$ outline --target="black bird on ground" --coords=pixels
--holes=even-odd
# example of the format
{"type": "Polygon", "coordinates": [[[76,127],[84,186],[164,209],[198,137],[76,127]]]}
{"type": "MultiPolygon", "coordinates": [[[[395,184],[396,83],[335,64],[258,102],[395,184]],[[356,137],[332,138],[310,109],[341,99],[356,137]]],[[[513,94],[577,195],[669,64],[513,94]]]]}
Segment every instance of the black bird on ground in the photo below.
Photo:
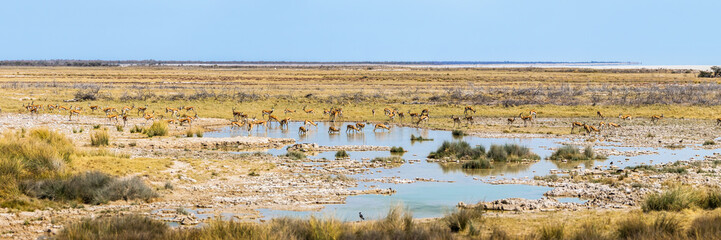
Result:
{"type": "Polygon", "coordinates": [[[359,212],[359,216],[362,221],[365,220],[364,217],[361,212],[359,212]]]}

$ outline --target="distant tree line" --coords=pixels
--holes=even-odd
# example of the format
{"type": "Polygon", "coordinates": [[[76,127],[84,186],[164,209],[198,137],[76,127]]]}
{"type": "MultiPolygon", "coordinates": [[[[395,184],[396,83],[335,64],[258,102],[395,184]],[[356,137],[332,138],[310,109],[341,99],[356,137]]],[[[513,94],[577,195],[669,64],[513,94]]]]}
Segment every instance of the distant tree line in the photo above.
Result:
{"type": "Polygon", "coordinates": [[[721,77],[721,67],[717,66],[713,66],[712,68],[711,66],[711,71],[700,71],[698,77],[705,78],[712,78],[721,77]]]}

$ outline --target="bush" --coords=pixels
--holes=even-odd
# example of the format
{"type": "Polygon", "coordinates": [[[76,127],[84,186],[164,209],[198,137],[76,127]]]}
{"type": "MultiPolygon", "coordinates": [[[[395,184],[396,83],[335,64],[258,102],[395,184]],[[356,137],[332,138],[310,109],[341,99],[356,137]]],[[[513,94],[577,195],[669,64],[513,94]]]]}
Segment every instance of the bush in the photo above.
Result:
{"type": "Polygon", "coordinates": [[[411,134],[411,139],[409,139],[413,142],[414,141],[433,141],[433,139],[430,139],[424,138],[421,136],[416,136],[413,134],[411,134]]]}
{"type": "Polygon", "coordinates": [[[105,218],[89,219],[87,218],[75,223],[68,225],[57,235],[57,239],[61,240],[66,239],[159,239],[168,232],[169,228],[164,222],[152,219],[147,217],[136,215],[128,215],[124,216],[116,216],[105,218]]]}
{"type": "Polygon", "coordinates": [[[661,193],[654,193],[647,196],[641,206],[644,212],[653,211],[678,211],[692,207],[698,203],[700,199],[697,191],[688,188],[676,187],[661,193]]]}
{"type": "Polygon", "coordinates": [[[0,166],[0,171],[5,172],[19,178],[27,177],[30,178],[39,178],[57,175],[63,169],[65,165],[71,161],[71,157],[75,152],[75,147],[71,141],[61,134],[47,129],[32,129],[26,138],[20,134],[7,132],[0,139],[0,166]]]}
{"type": "Polygon", "coordinates": [[[571,145],[564,145],[552,153],[553,154],[547,158],[550,160],[561,160],[582,161],[589,160],[606,159],[605,156],[595,154],[593,148],[589,146],[585,147],[583,153],[579,149],[578,147],[571,145]]]}
{"type": "Polygon", "coordinates": [[[559,240],[563,239],[564,234],[565,226],[561,224],[562,225],[545,225],[541,227],[538,231],[538,238],[542,240],[559,240]]]}
{"type": "Polygon", "coordinates": [[[305,157],[307,156],[303,153],[298,151],[288,151],[285,155],[285,156],[290,158],[294,160],[299,160],[307,158],[305,157]]]}
{"type": "Polygon", "coordinates": [[[428,157],[431,158],[438,159],[446,157],[450,157],[460,159],[466,159],[464,158],[473,159],[477,159],[485,156],[485,149],[483,146],[471,147],[466,141],[454,142],[444,141],[442,145],[434,152],[431,152],[428,157]]]}
{"type": "Polygon", "coordinates": [[[134,127],[130,129],[130,133],[143,133],[145,130],[141,127],[137,125],[134,126],[134,127]]]}
{"type": "Polygon", "coordinates": [[[457,137],[461,137],[466,135],[464,131],[460,130],[453,130],[452,132],[452,136],[457,137]]]}
{"type": "Polygon", "coordinates": [[[715,145],[716,144],[714,140],[706,140],[703,144],[703,146],[711,145],[715,145]]]}
{"type": "Polygon", "coordinates": [[[405,153],[406,151],[401,147],[391,147],[390,152],[393,153],[405,153]]]}
{"type": "Polygon", "coordinates": [[[147,129],[143,132],[149,137],[160,136],[167,136],[168,132],[168,127],[167,123],[160,121],[156,121],[147,129]]]}
{"type": "Polygon", "coordinates": [[[157,196],[144,182],[137,177],[124,180],[119,180],[104,173],[100,172],[86,172],[66,179],[61,178],[35,181],[26,181],[21,184],[21,189],[26,195],[37,198],[58,201],[78,201],[89,204],[98,204],[122,199],[125,200],[140,199],[147,200],[157,196]]]}
{"type": "Polygon", "coordinates": [[[340,150],[335,153],[335,157],[338,159],[339,158],[345,158],[349,157],[348,153],[344,150],[340,150]]]}
{"type": "Polygon", "coordinates": [[[109,144],[109,139],[110,137],[107,131],[95,131],[90,137],[91,142],[91,146],[97,147],[100,146],[108,146],[109,144]]]}
{"type": "Polygon", "coordinates": [[[465,209],[465,208],[449,214],[442,218],[442,221],[445,222],[449,229],[453,232],[457,232],[465,230],[471,223],[472,220],[480,219],[483,214],[482,210],[474,208],[472,209],[465,209]]]}
{"type": "Polygon", "coordinates": [[[520,161],[524,159],[536,160],[541,158],[539,156],[531,152],[529,148],[525,147],[515,144],[506,144],[504,145],[492,145],[489,150],[487,154],[488,158],[494,161],[505,162],[513,162],[520,161]]]}

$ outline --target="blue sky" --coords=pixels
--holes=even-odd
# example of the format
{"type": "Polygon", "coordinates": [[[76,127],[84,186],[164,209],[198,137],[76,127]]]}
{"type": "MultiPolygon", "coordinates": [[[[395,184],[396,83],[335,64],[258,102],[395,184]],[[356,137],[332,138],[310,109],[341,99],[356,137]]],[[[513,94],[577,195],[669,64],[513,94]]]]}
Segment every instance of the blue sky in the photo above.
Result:
{"type": "Polygon", "coordinates": [[[611,0],[604,1],[480,0],[448,0],[444,1],[408,0],[379,0],[345,1],[340,0],[284,1],[199,0],[195,1],[170,0],[78,1],[41,1],[25,0],[3,2],[0,13],[0,59],[16,59],[197,60],[280,61],[638,61],[647,64],[721,64],[721,34],[719,30],[721,1],[611,0]]]}

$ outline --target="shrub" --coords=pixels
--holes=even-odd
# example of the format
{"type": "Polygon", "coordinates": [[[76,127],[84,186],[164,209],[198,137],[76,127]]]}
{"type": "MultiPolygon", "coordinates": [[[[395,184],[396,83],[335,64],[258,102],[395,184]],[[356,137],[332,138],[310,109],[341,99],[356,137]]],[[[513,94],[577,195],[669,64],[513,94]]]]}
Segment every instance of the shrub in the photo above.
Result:
{"type": "Polygon", "coordinates": [[[5,133],[0,140],[0,155],[2,171],[11,174],[17,178],[27,177],[32,178],[39,178],[56,175],[63,169],[65,165],[71,161],[71,157],[75,152],[75,147],[71,141],[61,134],[47,129],[32,129],[26,138],[19,134],[5,133]]]}
{"type": "Polygon", "coordinates": [[[664,192],[649,194],[644,201],[641,206],[644,212],[653,211],[678,211],[689,208],[695,205],[699,200],[698,192],[690,189],[689,188],[675,187],[664,192]]]}
{"type": "Polygon", "coordinates": [[[406,151],[401,147],[391,147],[390,152],[393,153],[405,153],[406,151]]]}
{"type": "Polygon", "coordinates": [[[537,155],[532,153],[529,148],[517,145],[518,144],[507,144],[503,145],[492,145],[489,150],[487,154],[488,158],[494,161],[505,162],[512,162],[519,161],[525,159],[529,159],[534,160],[541,158],[537,155]]]}
{"type": "Polygon", "coordinates": [[[100,129],[101,125],[97,124],[95,125],[93,125],[93,129],[97,129],[95,130],[100,129]]]}
{"type": "Polygon", "coordinates": [[[202,138],[204,134],[204,130],[202,128],[198,128],[197,130],[196,128],[195,135],[196,137],[200,137],[202,138]]]}
{"type": "Polygon", "coordinates": [[[91,142],[91,146],[97,147],[100,146],[108,146],[109,144],[109,135],[107,131],[95,131],[90,137],[91,142]]]}
{"type": "Polygon", "coordinates": [[[294,160],[299,160],[307,158],[305,157],[307,156],[303,153],[299,151],[288,151],[285,155],[285,156],[290,158],[294,160]]]}
{"type": "Polygon", "coordinates": [[[104,218],[91,219],[87,218],[75,223],[68,225],[57,235],[57,239],[61,240],[66,239],[158,239],[168,232],[169,228],[164,222],[137,215],[128,215],[124,216],[116,216],[104,218]]]}
{"type": "Polygon", "coordinates": [[[119,180],[104,173],[98,172],[87,172],[65,179],[60,178],[35,181],[26,181],[22,183],[21,190],[29,196],[43,199],[69,201],[77,200],[84,203],[93,204],[98,204],[122,199],[125,200],[140,199],[147,200],[157,196],[144,182],[137,177],[124,180],[119,180]]]}
{"type": "Polygon", "coordinates": [[[460,130],[453,130],[452,132],[452,136],[457,137],[461,137],[466,135],[464,131],[460,130]]]}
{"type": "Polygon", "coordinates": [[[444,141],[442,145],[434,152],[431,152],[428,157],[431,158],[438,159],[446,157],[450,157],[460,159],[466,158],[473,159],[477,159],[483,157],[485,154],[485,149],[483,146],[471,147],[466,141],[454,142],[444,141]]]}
{"type": "Polygon", "coordinates": [[[449,229],[453,232],[457,232],[465,230],[470,224],[472,220],[479,219],[481,218],[483,213],[482,210],[474,208],[472,209],[466,209],[464,208],[449,214],[442,218],[442,221],[445,222],[449,229]]]}
{"type": "Polygon", "coordinates": [[[144,131],[145,130],[141,127],[137,125],[134,126],[134,127],[130,129],[130,133],[143,133],[144,131]]]}
{"type": "Polygon", "coordinates": [[[694,219],[687,231],[689,236],[693,239],[712,239],[716,238],[721,235],[721,215],[715,215],[711,216],[701,216],[694,219]]]}
{"type": "Polygon", "coordinates": [[[167,136],[168,132],[168,127],[167,123],[160,121],[156,121],[147,129],[143,132],[149,137],[160,136],[167,136]]]}
{"type": "Polygon", "coordinates": [[[411,139],[409,139],[413,142],[414,141],[433,141],[433,139],[430,139],[424,138],[421,136],[416,136],[412,134],[411,135],[411,139]]]}
{"type": "Polygon", "coordinates": [[[703,146],[711,145],[715,145],[716,144],[714,140],[706,140],[703,144],[703,146]]]}
{"type": "Polygon", "coordinates": [[[652,224],[646,223],[642,217],[633,217],[619,223],[618,230],[618,236],[622,239],[664,239],[675,238],[680,231],[681,227],[679,220],[675,218],[665,215],[655,218],[652,224]]]}
{"type": "Polygon", "coordinates": [[[571,145],[564,145],[552,153],[553,154],[547,158],[550,160],[565,160],[580,161],[601,159],[605,159],[605,156],[595,154],[593,148],[589,146],[585,147],[583,153],[579,149],[578,147],[571,145]]]}
{"type": "Polygon", "coordinates": [[[338,158],[345,158],[349,157],[348,153],[344,150],[340,150],[335,153],[335,157],[338,158]]]}

